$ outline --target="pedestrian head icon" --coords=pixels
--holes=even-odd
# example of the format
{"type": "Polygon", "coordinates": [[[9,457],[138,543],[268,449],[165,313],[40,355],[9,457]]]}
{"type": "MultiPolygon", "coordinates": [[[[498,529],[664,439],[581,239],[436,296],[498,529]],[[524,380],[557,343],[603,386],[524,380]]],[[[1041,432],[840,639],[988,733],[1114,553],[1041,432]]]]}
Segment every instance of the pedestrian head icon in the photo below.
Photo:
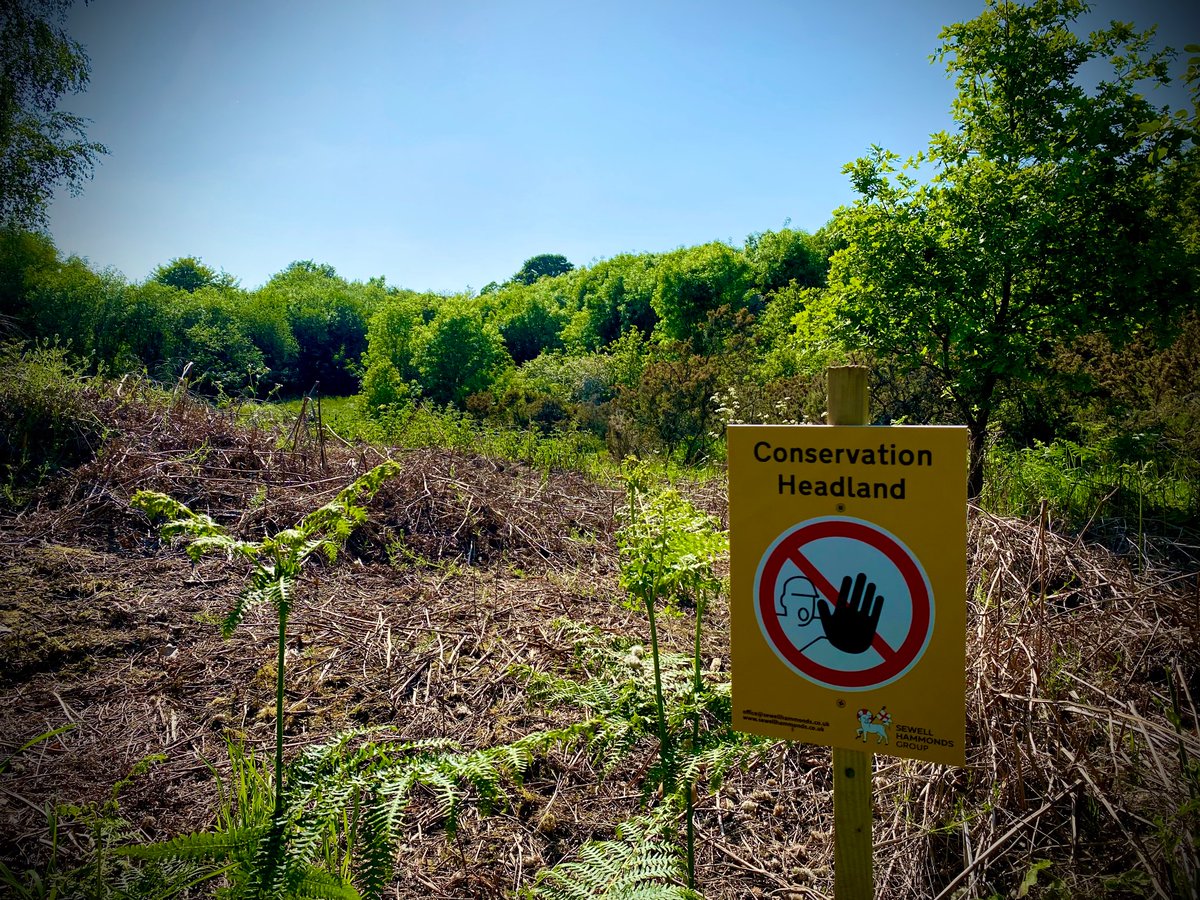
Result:
{"type": "Polygon", "coordinates": [[[797,622],[801,625],[806,625],[817,617],[818,592],[810,580],[806,577],[798,575],[789,578],[782,582],[776,604],[776,612],[782,619],[794,612],[797,622]]]}

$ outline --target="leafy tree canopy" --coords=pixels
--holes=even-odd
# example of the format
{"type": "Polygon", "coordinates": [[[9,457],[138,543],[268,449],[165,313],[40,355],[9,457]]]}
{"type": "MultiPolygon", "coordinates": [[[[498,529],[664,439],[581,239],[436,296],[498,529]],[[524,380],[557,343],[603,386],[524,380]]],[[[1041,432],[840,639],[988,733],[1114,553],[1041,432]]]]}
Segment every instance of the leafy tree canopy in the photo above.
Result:
{"type": "Polygon", "coordinates": [[[569,327],[565,342],[580,349],[599,350],[633,328],[648,337],[658,321],[652,302],[658,279],[658,266],[662,257],[654,254],[621,254],[580,271],[576,278],[576,305],[580,312],[569,327]]]}
{"type": "Polygon", "coordinates": [[[519,271],[512,276],[511,282],[529,285],[542,278],[553,277],[573,271],[574,267],[562,254],[540,254],[526,260],[519,271]]]}
{"type": "Polygon", "coordinates": [[[666,339],[688,341],[700,334],[710,315],[722,305],[741,306],[745,301],[745,294],[751,283],[750,267],[741,253],[718,241],[670,253],[660,264],[658,281],[651,304],[659,319],[658,329],[666,339]]]}
{"type": "MultiPolygon", "coordinates": [[[[562,348],[561,333],[565,324],[566,317],[553,296],[547,296],[533,288],[522,288],[518,296],[508,298],[505,308],[499,311],[497,323],[507,349],[514,362],[519,365],[535,358],[544,351],[562,348]]],[[[510,288],[509,294],[518,293],[510,288]]]]}
{"type": "Polygon", "coordinates": [[[108,153],[104,145],[86,140],[86,119],[56,109],[63,94],[83,92],[89,80],[90,63],[82,45],[67,35],[64,22],[71,0],[0,0],[0,226],[39,227],[46,223],[46,208],[57,185],[65,183],[73,195],[80,193],[83,181],[91,176],[97,156],[108,153]]]}
{"type": "Polygon", "coordinates": [[[258,292],[259,301],[282,307],[297,348],[294,366],[294,387],[307,391],[317,383],[324,394],[352,394],[358,387],[357,369],[362,354],[367,348],[367,322],[376,305],[386,296],[386,289],[376,281],[367,284],[348,282],[337,274],[333,266],[306,260],[294,262],[271,278],[258,292]]]}
{"type": "Polygon", "coordinates": [[[488,388],[502,368],[512,365],[502,339],[493,325],[484,322],[478,308],[460,298],[448,298],[422,332],[422,340],[415,357],[415,362],[425,393],[437,403],[463,405],[467,397],[488,388]]]}
{"type": "Polygon", "coordinates": [[[188,256],[176,258],[157,267],[152,274],[153,280],[161,284],[190,292],[193,292],[201,288],[218,284],[218,275],[214,270],[204,264],[197,258],[188,256]]]}
{"type": "Polygon", "coordinates": [[[58,251],[49,236],[36,232],[13,228],[0,228],[0,316],[15,319],[19,325],[24,319],[28,305],[26,294],[29,285],[40,273],[54,269],[59,263],[58,251]]]}
{"type": "Polygon", "coordinates": [[[284,271],[278,274],[275,278],[285,277],[289,275],[300,274],[316,275],[328,279],[334,279],[338,278],[335,267],[326,263],[317,263],[312,260],[299,260],[291,262],[284,271]]]}
{"type": "Polygon", "coordinates": [[[982,454],[994,411],[1002,398],[1045,370],[1053,348],[1089,332],[1132,334],[1195,295],[1179,278],[1180,244],[1151,213],[1156,175],[1179,150],[1183,139],[1177,128],[1151,132],[1141,126],[1163,115],[1144,98],[1144,84],[1166,82],[1166,54],[1149,52],[1149,36],[1120,23],[1082,38],[1071,27],[1085,7],[1079,0],[1037,0],[1029,5],[992,0],[976,19],[944,28],[936,59],[944,61],[958,88],[952,111],[959,129],[933,135],[929,149],[897,169],[897,155],[878,147],[846,168],[860,199],[836,213],[834,229],[845,245],[833,258],[829,284],[859,342],[894,353],[909,368],[935,371],[972,434],[971,494],[982,487],[982,454]],[[911,170],[928,163],[936,174],[923,184],[911,170]],[[1086,64],[1094,89],[1080,75],[1086,64]]]}
{"type": "Polygon", "coordinates": [[[397,296],[388,299],[377,308],[369,322],[367,337],[367,351],[363,358],[364,369],[386,364],[396,371],[400,377],[406,380],[417,377],[413,359],[419,330],[424,325],[422,305],[416,296],[397,296]]]}
{"type": "Polygon", "coordinates": [[[800,287],[816,287],[824,284],[827,267],[827,260],[811,237],[804,232],[785,228],[775,232],[770,231],[751,235],[746,240],[745,253],[751,265],[755,288],[764,293],[770,293],[786,287],[793,282],[800,287]]]}

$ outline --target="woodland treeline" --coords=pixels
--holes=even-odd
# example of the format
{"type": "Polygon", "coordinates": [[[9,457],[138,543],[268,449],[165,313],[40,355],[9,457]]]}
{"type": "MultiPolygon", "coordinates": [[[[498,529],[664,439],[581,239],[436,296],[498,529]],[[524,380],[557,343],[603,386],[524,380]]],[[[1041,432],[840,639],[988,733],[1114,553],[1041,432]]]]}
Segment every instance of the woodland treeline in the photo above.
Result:
{"type": "Polygon", "coordinates": [[[751,235],[740,245],[715,242],[658,253],[628,253],[578,268],[552,252],[532,257],[508,280],[458,294],[417,293],[378,279],[352,282],[321,262],[296,261],[253,290],[191,255],[168,260],[139,282],[60,254],[44,230],[13,224],[0,235],[0,298],[13,336],[63,346],[90,371],[116,376],[137,371],[171,384],[186,374],[190,387],[216,398],[292,398],[316,388],[325,396],[359,395],[366,416],[383,417],[416,407],[451,409],[482,423],[588,435],[615,456],[657,453],[687,465],[722,457],[722,425],[732,421],[812,421],[822,415],[821,375],[828,364],[854,360],[872,366],[875,422],[966,423],[972,435],[971,493],[981,492],[987,447],[1017,449],[1062,442],[1108,448],[1123,465],[1160,462],[1178,472],[1200,458],[1200,407],[1194,374],[1200,367],[1200,151],[1200,46],[1187,46],[1189,106],[1178,110],[1151,102],[1177,52],[1151,49],[1150,36],[1120,22],[1087,36],[1076,25],[1085,5],[1074,0],[1040,0],[1032,4],[988,4],[977,18],[944,28],[936,55],[957,85],[953,131],[932,134],[929,146],[907,158],[877,146],[844,168],[858,197],[815,233],[785,227],[751,235]]]}
{"type": "Polygon", "coordinates": [[[28,338],[64,344],[94,369],[115,375],[136,370],[171,383],[187,370],[192,387],[215,398],[288,398],[313,390],[336,396],[360,393],[369,412],[416,402],[453,406],[482,418],[522,426],[587,429],[602,437],[623,428],[640,450],[662,450],[694,463],[711,451],[718,410],[714,397],[732,387],[758,406],[747,414],[802,418],[807,393],[793,388],[796,378],[817,371],[831,352],[815,354],[792,321],[825,283],[829,259],[823,236],[786,229],[754,236],[738,249],[718,242],[661,254],[622,255],[579,270],[555,254],[533,258],[514,278],[476,294],[417,293],[377,281],[344,280],[330,265],[295,262],[251,292],[192,258],[172,259],[141,283],[130,283],[114,272],[96,272],[79,258],[60,259],[48,237],[32,232],[5,235],[3,281],[18,299],[12,316],[28,338]],[[529,279],[521,273],[540,268],[559,272],[529,279]]]}

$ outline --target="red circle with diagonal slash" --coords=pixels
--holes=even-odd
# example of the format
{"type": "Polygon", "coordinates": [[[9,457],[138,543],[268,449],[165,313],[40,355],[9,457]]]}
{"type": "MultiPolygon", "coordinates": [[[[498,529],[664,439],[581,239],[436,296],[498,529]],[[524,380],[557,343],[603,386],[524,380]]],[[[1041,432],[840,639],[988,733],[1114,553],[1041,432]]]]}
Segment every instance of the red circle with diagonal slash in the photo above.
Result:
{"type": "Polygon", "coordinates": [[[925,575],[910,551],[889,534],[868,523],[851,519],[829,518],[803,523],[777,541],[761,564],[758,579],[759,619],[775,651],[802,675],[827,687],[862,690],[890,683],[910,668],[922,655],[931,635],[932,597],[925,575]],[[911,620],[908,632],[899,647],[892,648],[877,632],[871,646],[884,659],[880,664],[863,670],[844,670],[828,667],[809,658],[799,651],[785,633],[775,612],[775,587],[785,562],[789,561],[798,567],[832,607],[837,605],[839,591],[803,554],[804,545],[824,538],[838,538],[858,541],[879,551],[896,567],[907,586],[911,600],[911,620]]]}

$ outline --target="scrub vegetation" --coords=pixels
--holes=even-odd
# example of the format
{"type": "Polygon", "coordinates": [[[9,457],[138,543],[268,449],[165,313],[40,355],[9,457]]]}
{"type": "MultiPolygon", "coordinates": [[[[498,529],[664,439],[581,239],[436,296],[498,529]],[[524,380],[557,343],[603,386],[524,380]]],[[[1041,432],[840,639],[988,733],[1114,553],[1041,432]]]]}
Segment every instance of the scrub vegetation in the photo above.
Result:
{"type": "MultiPolygon", "coordinates": [[[[667,252],[624,254],[579,267],[554,252],[532,256],[508,279],[450,296],[343,278],[327,263],[296,261],[253,290],[195,256],[174,257],[137,282],[61,253],[40,226],[53,184],[79,185],[103,147],[86,141],[82,121],[55,113],[56,98],[87,85],[87,56],[63,31],[66,2],[0,3],[0,469],[0,822],[0,893],[17,897],[806,897],[831,895],[833,817],[828,749],[741,735],[730,727],[725,440],[728,423],[822,423],[830,364],[869,366],[872,424],[965,424],[970,433],[967,617],[967,765],[960,770],[878,756],[874,765],[878,897],[1197,897],[1200,857],[1197,604],[1200,600],[1200,47],[1186,47],[1191,107],[1172,111],[1151,103],[1170,56],[1125,24],[1082,35],[1078,0],[988,3],[976,18],[944,28],[935,56],[957,85],[953,129],[906,158],[879,146],[845,167],[857,197],[814,233],[789,227],[667,252]]],[[[879,473],[914,465],[884,444],[870,454],[879,473]]],[[[755,451],[813,462],[791,439],[755,451]]]]}
{"type": "MultiPolygon", "coordinates": [[[[829,750],[809,744],[758,740],[731,729],[723,476],[665,481],[660,468],[642,463],[609,480],[458,450],[326,443],[290,427],[254,428],[196,395],[158,390],[144,382],[82,380],[81,388],[106,437],[92,457],[61,468],[33,501],[5,517],[0,552],[8,587],[0,597],[4,748],[0,880],[14,896],[280,896],[488,897],[829,895],[832,888],[832,789],[829,750]],[[336,538],[336,557],[316,552],[324,534],[336,538]]],[[[967,766],[958,768],[876,757],[876,881],[882,897],[1007,896],[1029,881],[1025,896],[1186,897],[1197,873],[1196,576],[1195,550],[1147,531],[1137,551],[1116,552],[1051,517],[1008,517],[970,508],[967,598],[967,766]]]]}

